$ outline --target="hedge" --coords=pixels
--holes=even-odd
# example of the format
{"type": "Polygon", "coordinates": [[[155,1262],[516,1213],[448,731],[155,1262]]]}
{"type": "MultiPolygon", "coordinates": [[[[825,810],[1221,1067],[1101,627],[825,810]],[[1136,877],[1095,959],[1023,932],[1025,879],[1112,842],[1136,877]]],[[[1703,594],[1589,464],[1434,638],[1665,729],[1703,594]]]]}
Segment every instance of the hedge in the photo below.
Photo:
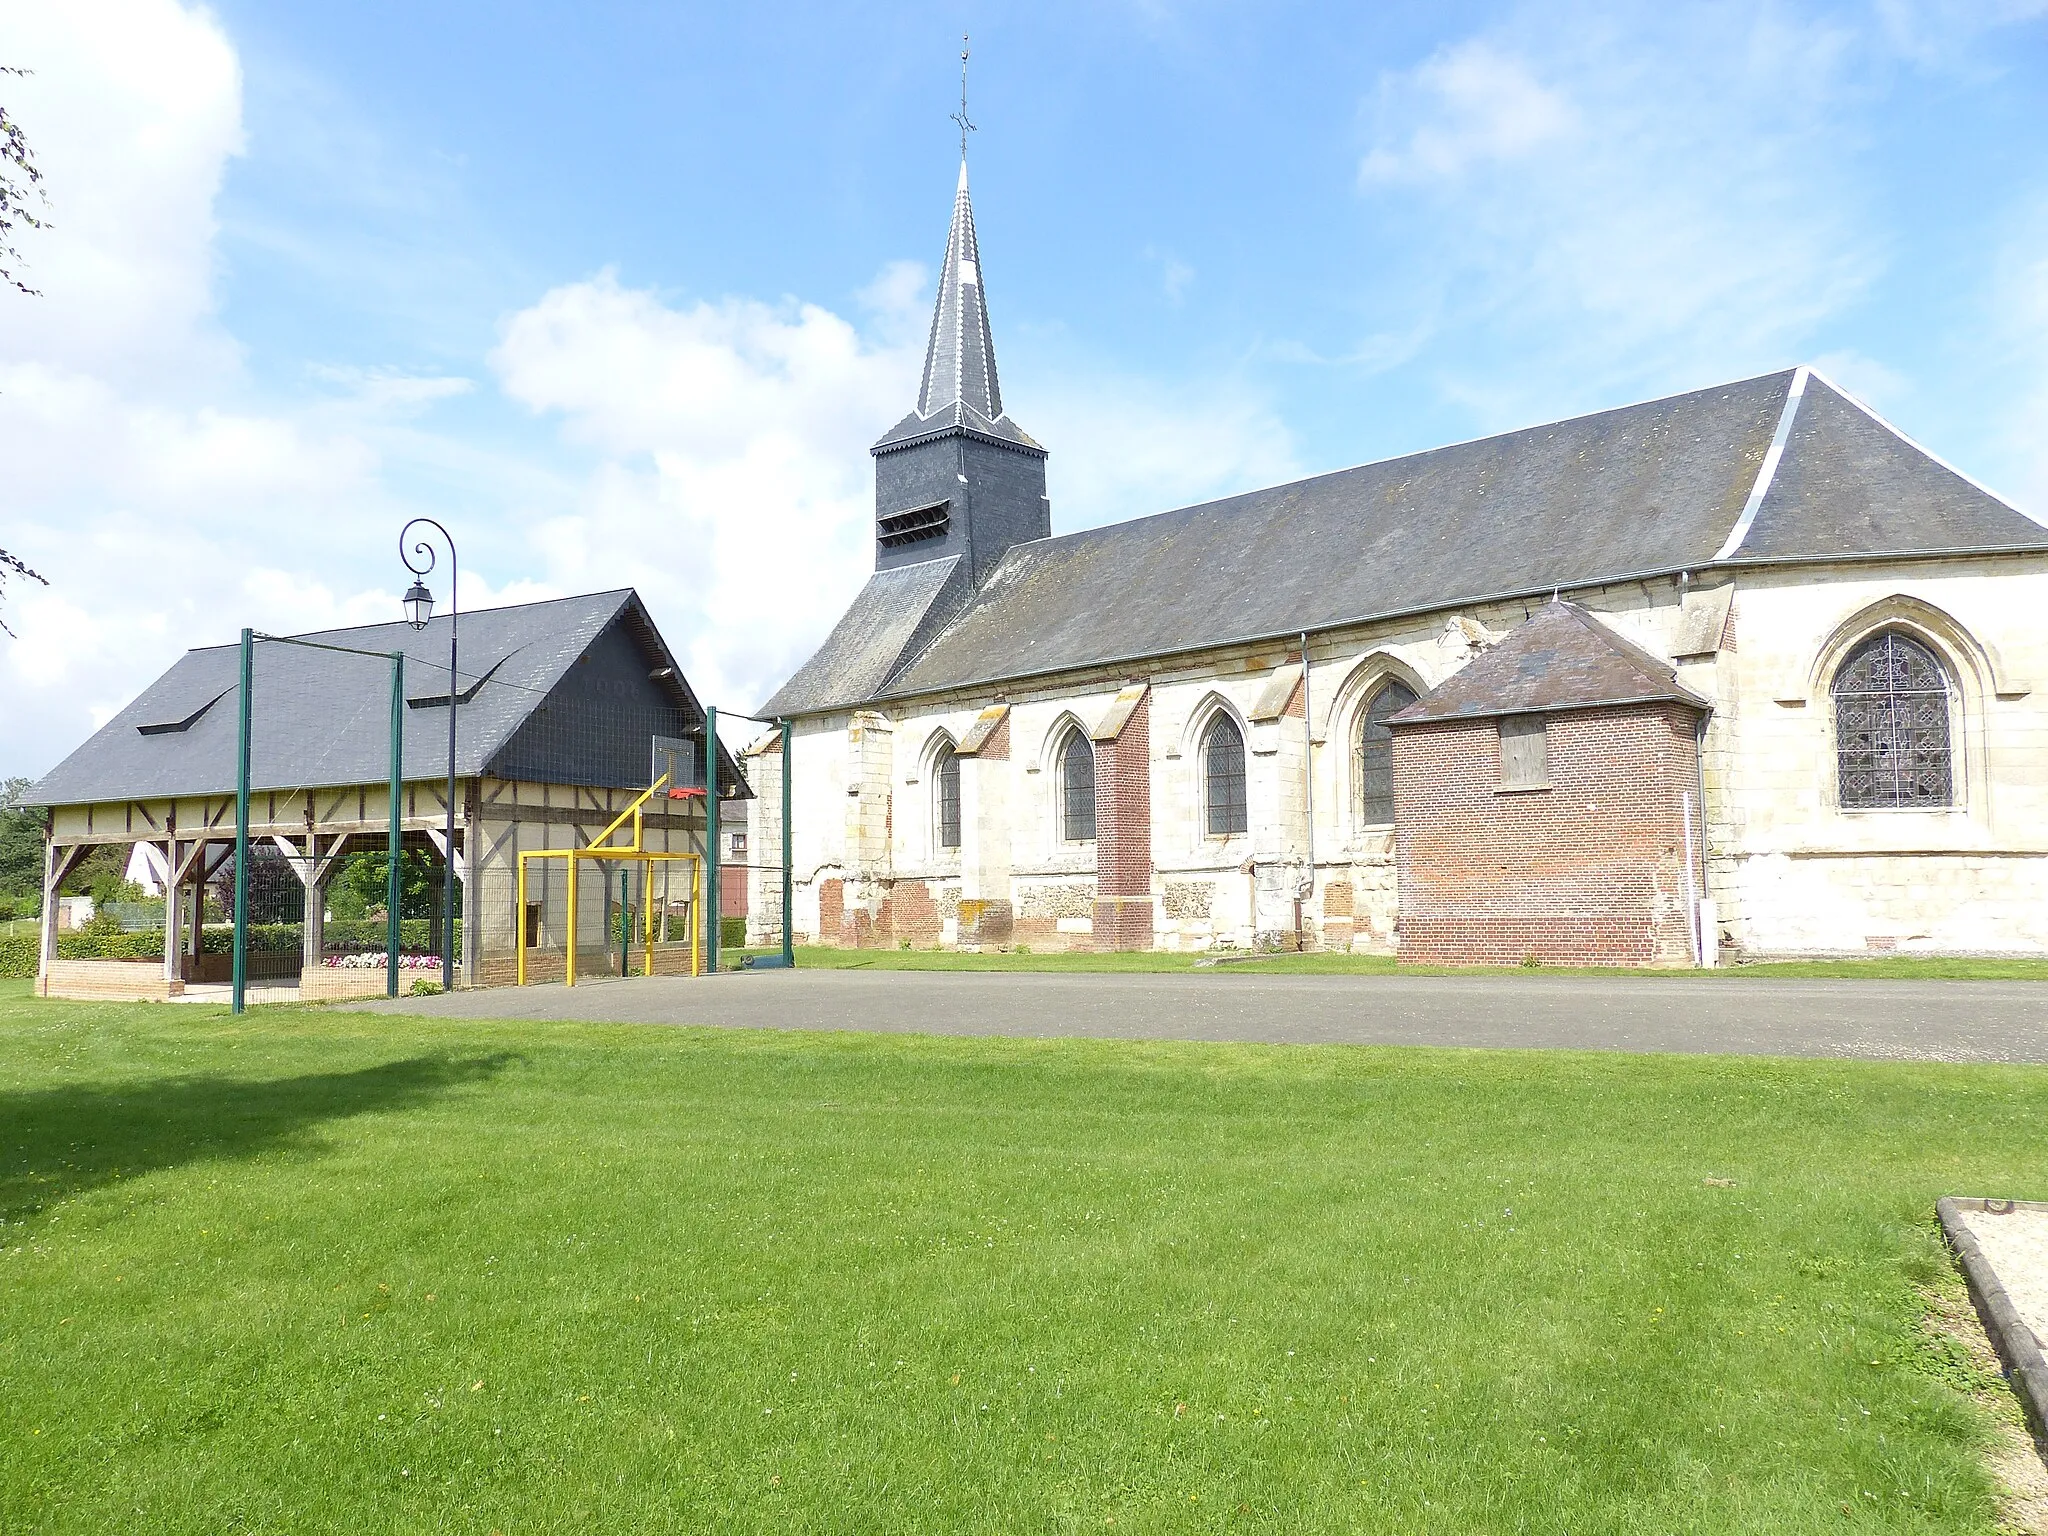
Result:
{"type": "MultiPolygon", "coordinates": [[[[162,958],[162,930],[127,932],[88,929],[58,934],[58,958],[148,960],[162,958]]],[[[331,921],[326,926],[328,950],[382,950],[387,930],[381,920],[331,921]]],[[[34,932],[0,937],[0,978],[33,978],[37,973],[40,941],[34,932]]],[[[302,948],[302,929],[299,923],[254,924],[248,928],[248,946],[252,953],[297,954],[302,948]]],[[[401,922],[402,948],[416,953],[428,950],[430,924],[426,919],[401,922]]],[[[232,926],[208,924],[202,935],[203,952],[210,954],[232,953],[232,926]]],[[[460,923],[455,933],[459,950],[460,923]]]]}

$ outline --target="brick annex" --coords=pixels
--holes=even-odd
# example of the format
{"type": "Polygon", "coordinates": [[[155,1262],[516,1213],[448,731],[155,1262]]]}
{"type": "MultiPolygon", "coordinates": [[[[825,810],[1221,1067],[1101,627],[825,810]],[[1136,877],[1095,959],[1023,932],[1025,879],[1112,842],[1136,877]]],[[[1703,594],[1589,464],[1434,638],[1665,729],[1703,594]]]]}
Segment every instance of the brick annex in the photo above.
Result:
{"type": "MultiPolygon", "coordinates": [[[[819,649],[762,710],[792,730],[796,933],[829,945],[1063,949],[1321,948],[1384,952],[1432,964],[1700,964],[1725,954],[2048,953],[2048,713],[2034,683],[2048,659],[2037,616],[2048,604],[2048,529],[1938,459],[1809,367],[1782,371],[1054,538],[1042,447],[1004,411],[964,163],[916,407],[875,444],[874,573],[819,649]]],[[[752,753],[750,922],[763,940],[780,930],[779,733],[752,753]]]]}

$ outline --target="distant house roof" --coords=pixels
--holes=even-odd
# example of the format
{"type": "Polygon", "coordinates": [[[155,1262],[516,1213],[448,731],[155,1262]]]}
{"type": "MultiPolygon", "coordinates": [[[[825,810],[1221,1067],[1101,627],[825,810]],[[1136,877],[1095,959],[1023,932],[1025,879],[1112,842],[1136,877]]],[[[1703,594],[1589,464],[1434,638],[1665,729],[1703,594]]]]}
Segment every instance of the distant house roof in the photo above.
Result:
{"type": "MultiPolygon", "coordinates": [[[[1635,576],[1776,561],[2016,550],[2048,552],[2048,529],[1935,458],[1804,367],[1358,467],[1119,524],[1016,546],[929,642],[890,651],[898,631],[874,621],[833,636],[767,707],[770,714],[797,713],[1135,660],[1505,597],[1583,588],[1635,576]]],[[[856,606],[882,599],[872,582],[856,606]]]]}
{"type": "Polygon", "coordinates": [[[1451,720],[1651,702],[1675,702],[1700,711],[1711,709],[1707,701],[1678,683],[1673,668],[1619,634],[1573,603],[1553,601],[1426,695],[1388,718],[1386,724],[1395,727],[1451,720]]]}
{"type": "MultiPolygon", "coordinates": [[[[704,713],[635,591],[625,590],[463,613],[459,619],[456,776],[498,775],[621,788],[649,783],[652,734],[702,738],[704,713]]],[[[264,790],[379,783],[389,779],[390,651],[405,653],[404,778],[429,781],[447,773],[448,618],[442,615],[418,632],[401,622],[311,633],[292,638],[378,654],[366,656],[263,641],[255,648],[251,786],[264,790]]],[[[24,804],[52,805],[235,792],[240,647],[231,644],[191,650],[23,797],[24,804]]],[[[727,794],[746,792],[730,753],[721,751],[720,781],[727,794]]]]}

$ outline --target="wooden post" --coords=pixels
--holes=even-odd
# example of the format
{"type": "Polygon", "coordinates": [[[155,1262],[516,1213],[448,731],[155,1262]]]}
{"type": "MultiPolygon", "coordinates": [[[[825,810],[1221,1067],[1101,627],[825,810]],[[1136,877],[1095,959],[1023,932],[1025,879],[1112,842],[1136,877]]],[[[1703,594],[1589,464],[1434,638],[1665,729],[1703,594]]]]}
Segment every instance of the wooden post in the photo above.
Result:
{"type": "Polygon", "coordinates": [[[167,839],[164,893],[164,917],[163,956],[164,976],[167,983],[177,984],[181,978],[182,944],[182,889],[179,879],[179,843],[174,835],[167,839]]]}
{"type": "Polygon", "coordinates": [[[307,837],[308,849],[304,860],[298,863],[303,892],[302,945],[301,972],[316,972],[321,966],[324,947],[324,883],[321,878],[320,844],[318,834],[310,832],[307,837]]]}
{"type": "Polygon", "coordinates": [[[51,972],[56,956],[57,890],[62,877],[62,861],[59,848],[52,839],[46,842],[46,867],[39,950],[38,993],[48,997],[51,972]]]}

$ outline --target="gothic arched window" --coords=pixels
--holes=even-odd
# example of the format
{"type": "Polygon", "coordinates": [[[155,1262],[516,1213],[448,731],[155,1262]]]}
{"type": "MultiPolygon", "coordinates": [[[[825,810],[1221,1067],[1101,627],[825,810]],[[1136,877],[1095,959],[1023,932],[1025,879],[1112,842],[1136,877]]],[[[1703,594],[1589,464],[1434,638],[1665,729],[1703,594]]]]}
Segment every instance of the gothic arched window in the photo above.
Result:
{"type": "Polygon", "coordinates": [[[1080,729],[1070,728],[1058,752],[1058,774],[1061,835],[1066,842],[1092,841],[1096,835],[1095,804],[1095,763],[1092,743],[1080,729]]]}
{"type": "Polygon", "coordinates": [[[1235,721],[1219,710],[1204,731],[1201,749],[1201,764],[1206,834],[1213,836],[1239,834],[1248,831],[1245,746],[1243,736],[1235,721]]]}
{"type": "Polygon", "coordinates": [[[1389,717],[1417,699],[1417,693],[1398,680],[1388,680],[1374,695],[1361,716],[1354,756],[1358,819],[1362,825],[1386,824],[1395,821],[1392,733],[1386,723],[1389,717]]]}
{"type": "Polygon", "coordinates": [[[961,845],[961,810],[960,765],[954,746],[947,744],[941,746],[933,759],[932,780],[934,788],[934,815],[937,845],[942,849],[958,849],[961,845]]]}
{"type": "Polygon", "coordinates": [[[1897,631],[1884,631],[1857,646],[1837,669],[1831,688],[1835,709],[1839,804],[1844,808],[1940,808],[1952,804],[1952,784],[1948,677],[1939,659],[1925,644],[1897,631]]]}

